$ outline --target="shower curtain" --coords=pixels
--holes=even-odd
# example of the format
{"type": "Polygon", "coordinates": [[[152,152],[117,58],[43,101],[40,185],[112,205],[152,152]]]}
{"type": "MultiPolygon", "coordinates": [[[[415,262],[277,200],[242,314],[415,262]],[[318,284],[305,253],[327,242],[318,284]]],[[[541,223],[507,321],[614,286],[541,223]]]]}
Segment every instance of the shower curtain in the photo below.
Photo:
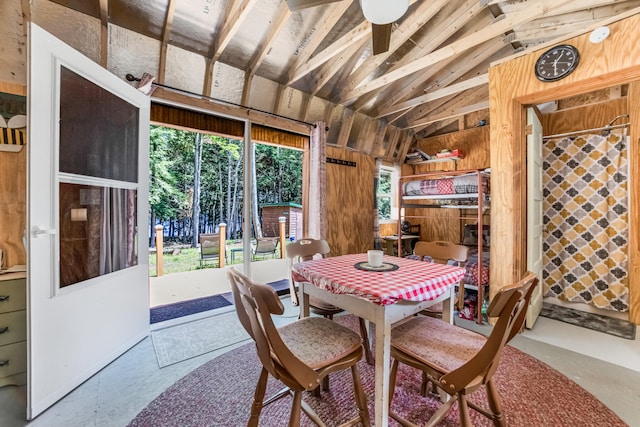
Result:
{"type": "Polygon", "coordinates": [[[628,269],[628,212],[627,181],[628,177],[627,138],[625,133],[616,132],[605,135],[592,134],[546,141],[543,147],[544,170],[543,175],[544,201],[543,205],[545,233],[543,249],[544,253],[543,288],[545,296],[553,296],[565,301],[587,303],[599,308],[623,312],[629,310],[628,269]]]}

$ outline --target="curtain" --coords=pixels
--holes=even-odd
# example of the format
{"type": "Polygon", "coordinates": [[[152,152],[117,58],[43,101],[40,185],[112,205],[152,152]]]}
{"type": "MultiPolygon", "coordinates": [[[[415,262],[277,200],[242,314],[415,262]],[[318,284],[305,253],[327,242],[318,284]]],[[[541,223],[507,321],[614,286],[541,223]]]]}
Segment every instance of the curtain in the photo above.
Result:
{"type": "Polygon", "coordinates": [[[373,226],[373,248],[378,250],[382,250],[382,240],[380,234],[380,229],[378,213],[378,198],[377,198],[380,175],[382,164],[381,159],[376,159],[376,163],[373,186],[373,219],[374,217],[373,226]]]}
{"type": "Polygon", "coordinates": [[[326,239],[326,140],[327,136],[325,123],[321,121],[315,123],[315,127],[311,133],[310,144],[310,165],[309,172],[310,176],[309,189],[309,237],[316,239],[326,239]]]}
{"type": "Polygon", "coordinates": [[[565,301],[587,303],[599,308],[622,312],[629,311],[628,266],[628,214],[627,181],[628,177],[627,138],[624,133],[612,133],[607,135],[593,134],[547,141],[543,147],[544,168],[543,179],[544,198],[543,207],[545,225],[543,287],[545,296],[552,296],[565,301]]]}
{"type": "Polygon", "coordinates": [[[103,191],[100,244],[100,255],[99,272],[101,276],[136,264],[135,256],[135,196],[134,191],[123,189],[104,187],[103,191]]]}

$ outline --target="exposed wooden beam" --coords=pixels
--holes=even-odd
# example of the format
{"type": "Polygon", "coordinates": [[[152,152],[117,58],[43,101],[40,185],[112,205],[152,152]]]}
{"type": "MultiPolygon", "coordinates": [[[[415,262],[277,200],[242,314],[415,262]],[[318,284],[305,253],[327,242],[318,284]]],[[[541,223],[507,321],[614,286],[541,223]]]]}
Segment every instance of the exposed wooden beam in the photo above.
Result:
{"type": "Polygon", "coordinates": [[[290,70],[287,80],[291,80],[294,71],[307,61],[335,26],[337,22],[345,13],[352,3],[357,0],[347,1],[345,0],[333,5],[329,9],[329,14],[315,27],[305,40],[305,45],[294,52],[294,61],[286,68],[290,70]]]}
{"type": "Polygon", "coordinates": [[[518,12],[508,16],[487,27],[483,28],[444,47],[384,75],[363,84],[345,95],[344,102],[351,101],[369,92],[382,87],[454,55],[459,54],[490,39],[501,35],[509,31],[514,27],[546,15],[553,7],[569,3],[576,3],[571,0],[541,0],[531,4],[531,7],[524,11],[518,12]]]}
{"type": "Polygon", "coordinates": [[[271,48],[275,40],[291,15],[291,12],[284,1],[280,5],[275,18],[269,26],[267,33],[254,53],[248,65],[248,72],[254,74],[261,64],[271,48]]]}
{"type": "Polygon", "coordinates": [[[178,105],[191,107],[197,110],[204,111],[215,114],[217,113],[225,116],[236,117],[250,120],[254,123],[305,135],[309,134],[310,127],[305,124],[240,106],[224,104],[211,100],[180,93],[159,86],[153,93],[152,100],[157,102],[164,103],[171,105],[178,105]]]}
{"type": "Polygon", "coordinates": [[[388,110],[380,113],[379,117],[414,107],[423,103],[428,102],[454,94],[482,85],[488,85],[488,74],[484,74],[455,84],[450,85],[439,90],[434,91],[401,103],[397,104],[388,110]]]}
{"type": "Polygon", "coordinates": [[[162,84],[165,82],[166,72],[167,50],[171,32],[172,30],[173,22],[177,0],[169,0],[165,22],[163,27],[162,34],[160,54],[159,69],[157,79],[158,83],[162,84]]]}
{"type": "Polygon", "coordinates": [[[340,129],[336,143],[337,146],[344,148],[347,146],[349,134],[350,134],[354,119],[354,112],[348,109],[344,109],[343,114],[342,121],[340,129]]]}
{"type": "Polygon", "coordinates": [[[369,22],[364,21],[308,61],[297,69],[295,71],[287,84],[289,86],[302,78],[329,60],[342,52],[365,37],[369,37],[371,33],[371,27],[369,22]]]}
{"type": "Polygon", "coordinates": [[[101,36],[100,34],[100,65],[105,68],[109,67],[108,66],[108,46],[109,42],[108,21],[109,15],[108,8],[108,0],[100,0],[99,6],[100,8],[101,36]]]}
{"type": "Polygon", "coordinates": [[[249,103],[251,92],[252,83],[254,75],[248,72],[246,73],[245,74],[245,78],[244,82],[242,95],[241,100],[241,105],[245,106],[249,106],[249,103]]]}
{"type": "Polygon", "coordinates": [[[358,42],[354,44],[344,51],[336,58],[323,66],[319,71],[313,74],[314,82],[310,90],[311,95],[316,95],[335,75],[343,70],[347,73],[349,72],[351,67],[346,64],[353,63],[358,60],[359,55],[368,41],[365,37],[358,42]]]}
{"type": "MultiPolygon", "coordinates": [[[[371,56],[365,60],[343,85],[342,93],[347,93],[352,90],[372,73],[377,68],[388,60],[395,52],[399,48],[410,39],[413,34],[421,28],[443,7],[450,1],[448,0],[438,0],[434,1],[423,1],[419,5],[410,15],[404,17],[399,27],[393,31],[393,37],[391,38],[389,50],[387,52],[371,56]]],[[[476,4],[478,0],[470,0],[476,4]]]]}
{"type": "Polygon", "coordinates": [[[434,122],[451,118],[477,111],[483,110],[489,108],[489,101],[483,101],[478,103],[470,105],[454,110],[447,112],[437,116],[430,116],[427,120],[414,123],[410,125],[404,129],[412,129],[427,125],[434,122]]]}
{"type": "Polygon", "coordinates": [[[402,135],[402,131],[398,127],[394,126],[389,126],[390,131],[390,135],[389,135],[387,147],[383,155],[382,154],[383,158],[388,160],[392,159],[397,145],[402,135]]]}

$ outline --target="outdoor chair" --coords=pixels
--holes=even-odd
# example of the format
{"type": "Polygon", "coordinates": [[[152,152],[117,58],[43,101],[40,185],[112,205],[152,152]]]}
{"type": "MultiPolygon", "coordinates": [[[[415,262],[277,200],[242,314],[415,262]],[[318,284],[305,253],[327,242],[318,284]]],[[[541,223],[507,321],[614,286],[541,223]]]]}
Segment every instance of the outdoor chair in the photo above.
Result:
{"type": "MultiPolygon", "coordinates": [[[[289,243],[286,247],[286,252],[290,262],[290,268],[297,262],[312,260],[316,255],[325,258],[330,251],[330,248],[326,240],[321,240],[306,238],[289,243]]],[[[310,297],[309,306],[311,312],[333,320],[333,315],[345,311],[340,308],[325,302],[317,298],[310,297]]],[[[360,330],[365,351],[365,357],[368,364],[373,364],[373,357],[371,353],[370,345],[367,331],[364,319],[359,318],[360,330]]],[[[298,291],[294,280],[292,276],[290,279],[290,294],[292,305],[299,306],[298,291]]],[[[323,385],[323,389],[328,390],[328,376],[323,385]]]]}
{"type": "MultiPolygon", "coordinates": [[[[522,280],[513,285],[501,289],[494,298],[488,308],[488,316],[497,317],[497,321],[488,337],[431,317],[417,316],[391,330],[391,356],[393,360],[390,376],[390,416],[403,425],[412,425],[393,412],[391,402],[393,397],[399,362],[418,369],[443,392],[449,397],[432,416],[426,425],[433,426],[443,420],[454,404],[458,402],[461,426],[471,426],[469,407],[479,412],[493,421],[495,426],[506,426],[506,421],[503,412],[501,400],[492,378],[498,366],[503,348],[522,328],[530,298],[539,279],[532,273],[528,272],[522,280]],[[485,409],[467,400],[467,396],[485,385],[490,410],[485,409]]],[[[423,380],[421,392],[426,395],[426,387],[423,380]]]]}
{"type": "MultiPolygon", "coordinates": [[[[452,260],[456,266],[462,267],[467,260],[468,254],[468,247],[463,245],[457,244],[447,241],[418,241],[415,246],[413,252],[418,259],[422,261],[425,257],[429,257],[433,262],[441,264],[447,264],[452,260]]],[[[442,318],[442,303],[440,303],[421,312],[421,313],[429,316],[442,318]]],[[[464,309],[464,283],[462,279],[458,285],[458,300],[457,302],[458,310],[464,309]]]]}
{"type": "Polygon", "coordinates": [[[258,256],[262,256],[263,260],[267,255],[271,255],[274,259],[278,245],[278,238],[259,238],[261,239],[256,239],[256,243],[252,247],[252,259],[255,261],[258,256]]]}
{"type": "Polygon", "coordinates": [[[242,325],[255,342],[258,358],[263,366],[256,387],[248,426],[258,426],[262,408],[275,401],[290,394],[294,397],[288,426],[300,426],[301,410],[319,426],[325,425],[309,405],[302,401],[302,392],[317,389],[323,378],[330,373],[350,368],[354,387],[355,402],[358,409],[358,415],[343,425],[355,426],[358,422],[365,426],[371,426],[366,400],[357,366],[363,352],[358,335],[351,330],[329,319],[322,317],[308,317],[278,328],[274,324],[271,316],[283,314],[284,308],[276,293],[270,286],[257,283],[232,268],[227,272],[231,283],[237,315],[242,325]],[[265,401],[265,394],[269,374],[283,383],[286,387],[265,401]]]}
{"type": "MultiPolygon", "coordinates": [[[[216,233],[217,234],[200,234],[199,238],[200,244],[200,268],[202,268],[205,262],[211,260],[219,260],[220,254],[220,235],[216,233]]],[[[226,250],[225,252],[225,261],[226,259],[226,250]]]]}

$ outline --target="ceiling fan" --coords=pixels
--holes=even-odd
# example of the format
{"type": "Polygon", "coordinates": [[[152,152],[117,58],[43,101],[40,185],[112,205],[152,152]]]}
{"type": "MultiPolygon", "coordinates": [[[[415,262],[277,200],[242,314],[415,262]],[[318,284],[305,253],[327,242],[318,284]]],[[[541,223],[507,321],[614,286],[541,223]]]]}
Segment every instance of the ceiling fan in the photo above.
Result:
{"type": "MultiPolygon", "coordinates": [[[[372,25],[372,31],[373,53],[375,55],[382,53],[387,52],[389,48],[392,24],[406,13],[409,4],[409,0],[359,0],[360,6],[365,17],[372,25]]],[[[290,10],[295,11],[308,8],[345,0],[286,0],[290,10]]]]}

